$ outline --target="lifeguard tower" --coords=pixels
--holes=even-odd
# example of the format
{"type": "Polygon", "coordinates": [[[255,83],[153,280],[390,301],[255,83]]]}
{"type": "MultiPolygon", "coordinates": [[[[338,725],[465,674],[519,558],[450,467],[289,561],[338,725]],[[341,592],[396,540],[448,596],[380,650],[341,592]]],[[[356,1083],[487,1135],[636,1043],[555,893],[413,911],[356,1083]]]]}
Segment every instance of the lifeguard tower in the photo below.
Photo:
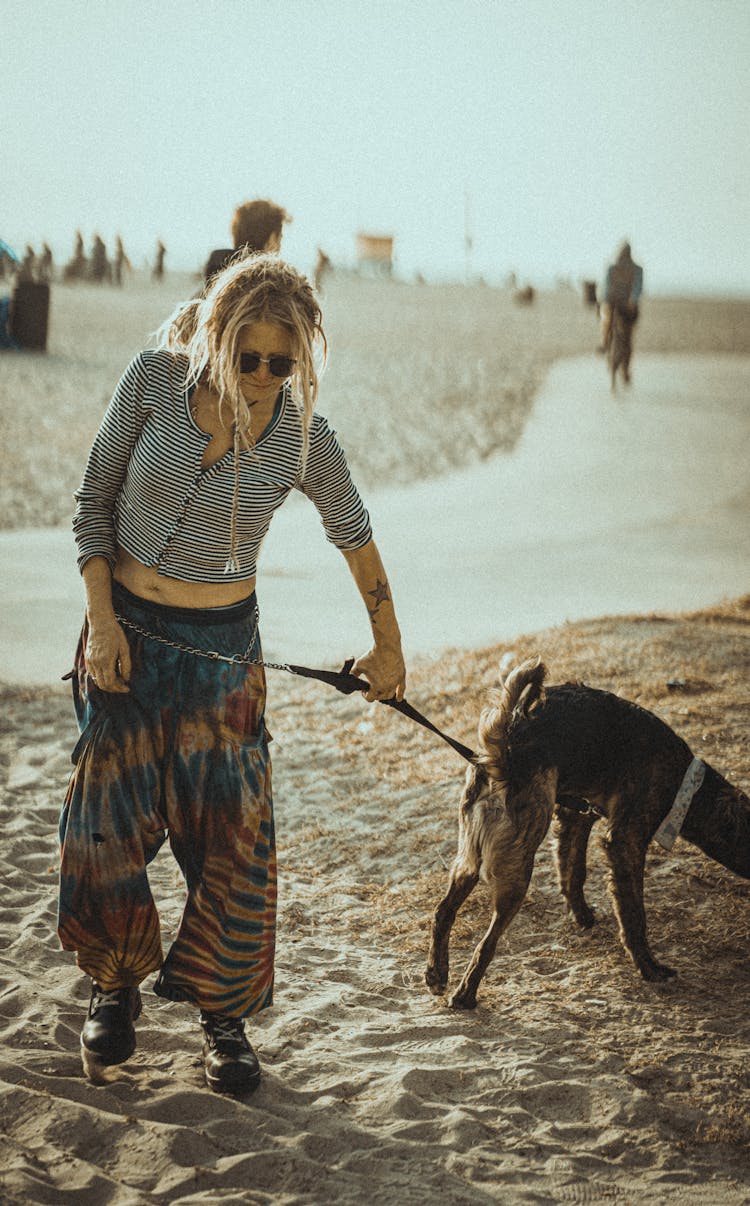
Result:
{"type": "Polygon", "coordinates": [[[359,271],[366,272],[376,276],[391,276],[393,269],[393,255],[394,235],[378,235],[362,232],[357,232],[356,240],[357,264],[359,271]]]}

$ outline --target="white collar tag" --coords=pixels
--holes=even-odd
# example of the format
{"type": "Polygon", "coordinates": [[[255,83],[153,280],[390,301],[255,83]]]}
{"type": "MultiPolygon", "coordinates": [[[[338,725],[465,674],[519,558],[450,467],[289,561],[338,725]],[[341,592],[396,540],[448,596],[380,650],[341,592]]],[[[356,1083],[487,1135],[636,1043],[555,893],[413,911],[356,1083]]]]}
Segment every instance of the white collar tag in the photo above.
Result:
{"type": "Polygon", "coordinates": [[[699,759],[694,757],[688,767],[670,810],[662,822],[654,835],[657,842],[666,850],[671,850],[676,839],[679,834],[694,796],[702,784],[705,773],[705,764],[699,759]]]}

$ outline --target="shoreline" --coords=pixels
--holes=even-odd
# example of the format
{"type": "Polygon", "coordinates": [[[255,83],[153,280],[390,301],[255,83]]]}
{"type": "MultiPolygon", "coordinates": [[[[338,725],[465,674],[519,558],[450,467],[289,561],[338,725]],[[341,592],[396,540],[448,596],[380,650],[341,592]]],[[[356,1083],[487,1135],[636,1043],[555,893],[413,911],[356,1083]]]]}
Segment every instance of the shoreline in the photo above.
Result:
{"type": "MultiPolygon", "coordinates": [[[[750,579],[750,533],[745,450],[749,428],[750,357],[664,357],[642,355],[631,391],[612,396],[600,360],[576,357],[558,361],[548,375],[515,450],[407,487],[382,484],[365,495],[398,609],[407,659],[453,647],[470,649],[513,638],[518,631],[586,617],[657,608],[696,607],[741,593],[750,579]]],[[[258,583],[264,651],[268,660],[337,667],[369,645],[370,635],[360,600],[341,555],[325,540],[314,507],[296,494],[276,514],[261,554],[258,583]]],[[[43,683],[69,670],[84,606],[71,532],[59,529],[0,534],[0,603],[6,620],[0,639],[0,680],[43,683]]]]}
{"type": "MultiPolygon", "coordinates": [[[[319,408],[337,430],[347,452],[356,482],[368,493],[384,483],[402,485],[481,463],[490,455],[515,449],[552,365],[564,356],[587,355],[606,373],[593,351],[598,341],[597,317],[571,289],[541,294],[532,308],[517,307],[506,290],[477,287],[397,284],[333,279],[321,301],[332,354],[321,385],[319,408]]],[[[60,286],[53,291],[48,353],[12,352],[3,354],[0,406],[5,422],[4,474],[0,483],[0,528],[8,530],[68,521],[90,444],[116,383],[133,354],[149,344],[152,333],[186,293],[182,278],[155,287],[145,283],[121,290],[60,286]]],[[[750,355],[750,300],[674,300],[646,298],[636,335],[635,365],[642,355],[750,355]]]]}

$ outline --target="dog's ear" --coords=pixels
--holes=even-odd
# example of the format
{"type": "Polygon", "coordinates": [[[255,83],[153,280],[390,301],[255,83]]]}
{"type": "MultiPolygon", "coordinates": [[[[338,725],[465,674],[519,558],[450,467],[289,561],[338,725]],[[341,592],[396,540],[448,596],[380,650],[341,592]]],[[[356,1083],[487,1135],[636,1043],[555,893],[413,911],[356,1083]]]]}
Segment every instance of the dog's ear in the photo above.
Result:
{"type": "Polygon", "coordinates": [[[519,711],[526,714],[542,696],[546,668],[540,657],[536,656],[525,660],[508,674],[501,691],[493,693],[492,702],[481,714],[478,729],[478,735],[481,753],[480,759],[490,778],[501,783],[507,779],[506,760],[509,728],[514,712],[519,711]]]}
{"type": "Polygon", "coordinates": [[[528,714],[543,696],[543,685],[546,674],[546,668],[539,655],[526,659],[509,674],[504,684],[503,693],[506,697],[505,704],[509,711],[517,709],[524,714],[528,714]]]}
{"type": "Polygon", "coordinates": [[[514,668],[518,661],[517,654],[512,649],[504,653],[500,659],[498,665],[498,674],[500,685],[502,686],[506,678],[514,668]]]}

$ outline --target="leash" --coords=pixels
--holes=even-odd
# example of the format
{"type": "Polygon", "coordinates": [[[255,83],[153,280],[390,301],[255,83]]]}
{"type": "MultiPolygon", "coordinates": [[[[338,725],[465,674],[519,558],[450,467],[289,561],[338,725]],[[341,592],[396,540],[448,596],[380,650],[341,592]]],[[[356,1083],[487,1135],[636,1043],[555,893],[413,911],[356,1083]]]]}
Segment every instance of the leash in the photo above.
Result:
{"type": "MultiPolygon", "coordinates": [[[[328,684],[343,694],[349,695],[357,691],[364,692],[369,689],[369,682],[349,673],[355,659],[351,658],[344,662],[341,672],[333,672],[285,663],[262,663],[268,668],[283,670],[297,676],[318,680],[328,684]]],[[[399,712],[433,733],[447,743],[464,759],[473,764],[477,762],[477,754],[468,747],[440,729],[404,699],[400,703],[395,698],[377,701],[399,712]]],[[[560,806],[583,815],[594,815],[597,819],[606,815],[599,807],[582,798],[562,796],[557,801],[560,806]]]]}
{"type": "MultiPolygon", "coordinates": [[[[257,621],[245,654],[228,656],[175,642],[151,632],[125,617],[116,613],[119,622],[146,638],[187,653],[233,664],[257,665],[289,673],[295,676],[321,681],[345,695],[368,691],[370,685],[366,680],[351,674],[354,658],[347,659],[339,672],[307,667],[289,663],[278,663],[252,658],[251,651],[257,635],[257,621]]],[[[394,698],[376,701],[395,710],[434,734],[454,749],[463,759],[472,764],[477,763],[477,753],[443,731],[404,699],[400,701],[394,698]]],[[[573,797],[563,797],[557,801],[561,806],[584,815],[605,816],[601,809],[586,800],[573,797]]],[[[74,676],[72,670],[64,679],[74,676]]]]}
{"type": "MultiPolygon", "coordinates": [[[[354,658],[346,660],[340,672],[328,671],[290,664],[263,663],[271,668],[284,670],[300,677],[315,679],[333,687],[342,694],[348,695],[369,690],[370,684],[365,680],[350,673],[354,658]]],[[[390,707],[433,733],[447,743],[462,757],[469,762],[475,762],[477,756],[470,748],[441,730],[409,703],[406,699],[399,701],[394,697],[390,699],[377,701],[390,707]]]]}
{"type": "MultiPolygon", "coordinates": [[[[298,676],[318,680],[330,685],[340,692],[349,695],[357,691],[364,692],[370,687],[368,682],[350,673],[354,661],[351,657],[344,664],[340,672],[327,671],[285,663],[262,663],[267,667],[284,670],[298,676]]],[[[377,701],[396,710],[430,731],[447,743],[468,762],[476,764],[477,754],[465,745],[441,730],[404,699],[400,703],[395,698],[377,701]]],[[[557,801],[560,806],[583,815],[594,815],[597,819],[606,815],[599,807],[582,798],[567,796],[562,796],[557,801]]]]}
{"type": "MultiPolygon", "coordinates": [[[[230,657],[180,644],[152,633],[124,617],[117,615],[118,621],[146,638],[185,652],[223,662],[256,665],[289,673],[295,676],[321,681],[345,695],[368,691],[370,684],[366,680],[350,673],[355,658],[348,658],[339,672],[312,668],[290,663],[278,663],[252,658],[251,652],[257,633],[257,624],[245,654],[230,657]]],[[[443,731],[404,699],[400,701],[393,697],[378,702],[395,710],[434,734],[453,748],[463,759],[472,764],[477,762],[477,753],[443,731]]],[[[558,801],[559,805],[583,815],[605,816],[604,812],[597,806],[584,799],[573,797],[561,797],[558,801]]],[[[76,673],[72,670],[62,678],[69,679],[76,673]]],[[[673,816],[671,811],[667,820],[673,816]]]]}

